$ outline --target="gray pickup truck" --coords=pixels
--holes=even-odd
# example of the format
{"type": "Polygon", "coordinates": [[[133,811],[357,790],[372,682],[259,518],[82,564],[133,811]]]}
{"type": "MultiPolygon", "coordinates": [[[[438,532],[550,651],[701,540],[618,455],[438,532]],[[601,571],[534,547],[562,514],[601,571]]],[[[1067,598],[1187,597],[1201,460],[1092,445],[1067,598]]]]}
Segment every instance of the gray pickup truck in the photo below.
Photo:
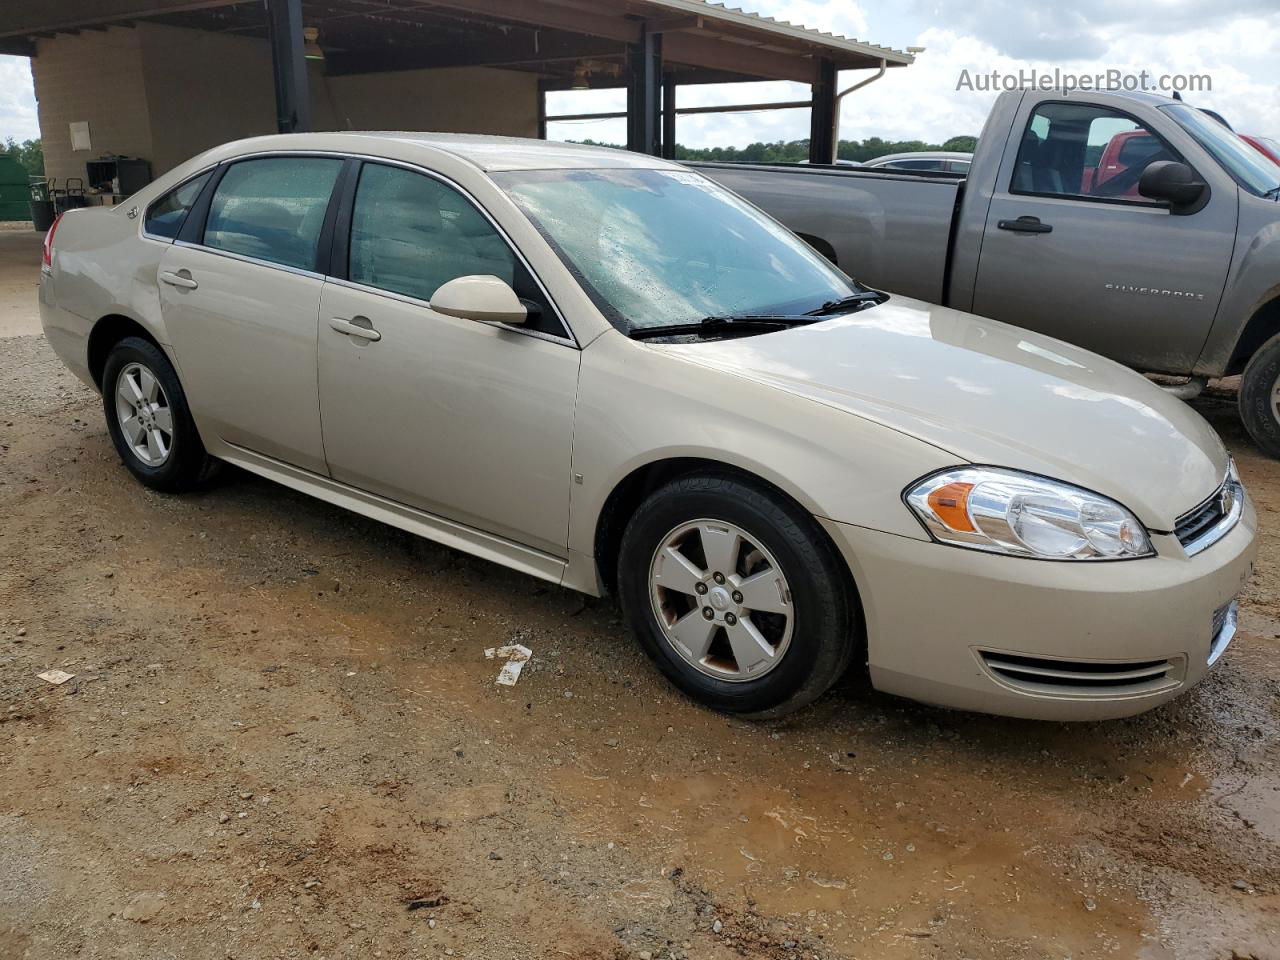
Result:
{"type": "Polygon", "coordinates": [[[844,167],[699,163],[691,165],[766,210],[855,277],[874,287],[1006,321],[1085,347],[1141,371],[1190,378],[1174,390],[1187,398],[1211,378],[1243,373],[1239,403],[1242,420],[1260,448],[1280,458],[1280,169],[1209,113],[1177,100],[1139,93],[1015,91],[1000,95],[984,127],[968,175],[906,173],[844,167]]]}

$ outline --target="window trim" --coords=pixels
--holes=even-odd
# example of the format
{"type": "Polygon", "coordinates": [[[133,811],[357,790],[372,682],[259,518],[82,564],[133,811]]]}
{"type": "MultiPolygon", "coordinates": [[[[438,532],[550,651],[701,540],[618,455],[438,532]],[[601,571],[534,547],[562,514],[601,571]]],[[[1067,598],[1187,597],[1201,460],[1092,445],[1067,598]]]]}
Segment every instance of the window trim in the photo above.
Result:
{"type": "Polygon", "coordinates": [[[581,350],[581,346],[554,297],[518,246],[482,204],[460,184],[446,176],[408,162],[367,155],[352,155],[351,159],[359,161],[339,202],[343,205],[335,221],[330,258],[329,281],[345,287],[378,295],[400,302],[430,309],[429,301],[349,280],[349,247],[355,200],[361,172],[365,164],[375,164],[403,169],[429,177],[454,190],[476,209],[491,226],[528,273],[552,309],[564,335],[526,329],[517,326],[503,325],[504,330],[572,347],[581,350]]]}
{"type": "Polygon", "coordinates": [[[1035,104],[1028,113],[1013,155],[1012,168],[1009,173],[1007,191],[1009,195],[1099,204],[1129,208],[1146,208],[1172,212],[1168,203],[1146,199],[1132,200],[1109,197],[1101,197],[1070,193],[1056,193],[1015,189],[1014,184],[1018,170],[1018,159],[1026,133],[1030,128],[1038,110],[1044,106],[1052,104],[1080,107],[1089,107],[1128,119],[1157,139],[1174,158],[1185,164],[1198,176],[1198,172],[1166,138],[1148,124],[1128,111],[1095,102],[1080,101],[1042,100],[1035,104]]]}
{"type": "MultiPolygon", "coordinates": [[[[181,235],[187,221],[199,205],[210,184],[206,183],[185,213],[177,233],[172,237],[166,237],[150,232],[146,226],[153,208],[169,196],[200,177],[216,173],[220,164],[211,164],[185,178],[146,205],[141,216],[140,233],[145,238],[167,244],[174,244],[181,235]]],[[[211,181],[218,178],[211,176],[211,181]]]]}

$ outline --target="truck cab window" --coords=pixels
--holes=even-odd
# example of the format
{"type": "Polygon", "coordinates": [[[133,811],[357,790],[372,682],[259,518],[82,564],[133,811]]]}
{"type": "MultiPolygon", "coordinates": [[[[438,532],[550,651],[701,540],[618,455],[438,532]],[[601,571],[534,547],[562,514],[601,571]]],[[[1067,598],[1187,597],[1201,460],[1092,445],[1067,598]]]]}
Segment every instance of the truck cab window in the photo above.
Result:
{"type": "Polygon", "coordinates": [[[1144,169],[1155,161],[1180,159],[1170,146],[1133,118],[1101,106],[1052,102],[1039,105],[1030,119],[1021,140],[1010,190],[1017,193],[1148,203],[1138,192],[1138,182],[1144,169]]]}

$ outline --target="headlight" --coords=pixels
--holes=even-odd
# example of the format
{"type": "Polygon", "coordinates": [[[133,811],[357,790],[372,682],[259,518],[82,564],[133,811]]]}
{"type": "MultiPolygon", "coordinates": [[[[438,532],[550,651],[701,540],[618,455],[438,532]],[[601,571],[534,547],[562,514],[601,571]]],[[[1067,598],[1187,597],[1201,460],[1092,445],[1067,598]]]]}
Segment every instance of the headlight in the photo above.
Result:
{"type": "Polygon", "coordinates": [[[1126,509],[1110,499],[1071,485],[1007,469],[975,467],[953,469],[929,476],[906,491],[905,501],[936,540],[947,544],[1022,557],[1059,560],[1104,560],[1131,559],[1155,554],[1144,526],[1126,509]]]}

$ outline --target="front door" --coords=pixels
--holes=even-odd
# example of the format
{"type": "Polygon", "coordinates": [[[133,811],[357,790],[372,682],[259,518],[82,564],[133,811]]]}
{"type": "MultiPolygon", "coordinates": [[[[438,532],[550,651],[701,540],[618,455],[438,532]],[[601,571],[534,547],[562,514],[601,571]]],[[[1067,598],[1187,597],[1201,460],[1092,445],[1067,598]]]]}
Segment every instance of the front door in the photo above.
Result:
{"type": "Polygon", "coordinates": [[[325,449],[333,478],[402,503],[561,557],[566,554],[572,430],[580,353],[550,302],[502,234],[463,194],[444,182],[412,170],[368,162],[361,169],[352,209],[345,277],[327,282],[321,298],[318,377],[325,449]],[[527,330],[460,319],[433,312],[428,303],[436,288],[452,278],[478,274],[497,275],[541,309],[527,330]]]}
{"type": "Polygon", "coordinates": [[[1145,371],[1188,374],[1208,334],[1222,291],[1235,237],[1237,199],[1234,191],[1215,190],[1205,207],[1189,215],[1173,215],[1167,207],[1137,195],[1136,184],[1149,162],[1183,159],[1163,139],[1126,114],[1104,105],[1042,101],[1020,115],[1021,142],[1012,163],[1006,161],[987,213],[972,312],[1057,337],[1145,371]]]}
{"type": "Polygon", "coordinates": [[[281,156],[246,160],[233,164],[217,184],[198,244],[174,243],[163,256],[159,270],[162,309],[184,387],[202,431],[226,442],[317,472],[325,472],[316,381],[316,326],[323,281],[316,269],[317,248],[331,194],[343,161],[335,158],[281,156]]]}

